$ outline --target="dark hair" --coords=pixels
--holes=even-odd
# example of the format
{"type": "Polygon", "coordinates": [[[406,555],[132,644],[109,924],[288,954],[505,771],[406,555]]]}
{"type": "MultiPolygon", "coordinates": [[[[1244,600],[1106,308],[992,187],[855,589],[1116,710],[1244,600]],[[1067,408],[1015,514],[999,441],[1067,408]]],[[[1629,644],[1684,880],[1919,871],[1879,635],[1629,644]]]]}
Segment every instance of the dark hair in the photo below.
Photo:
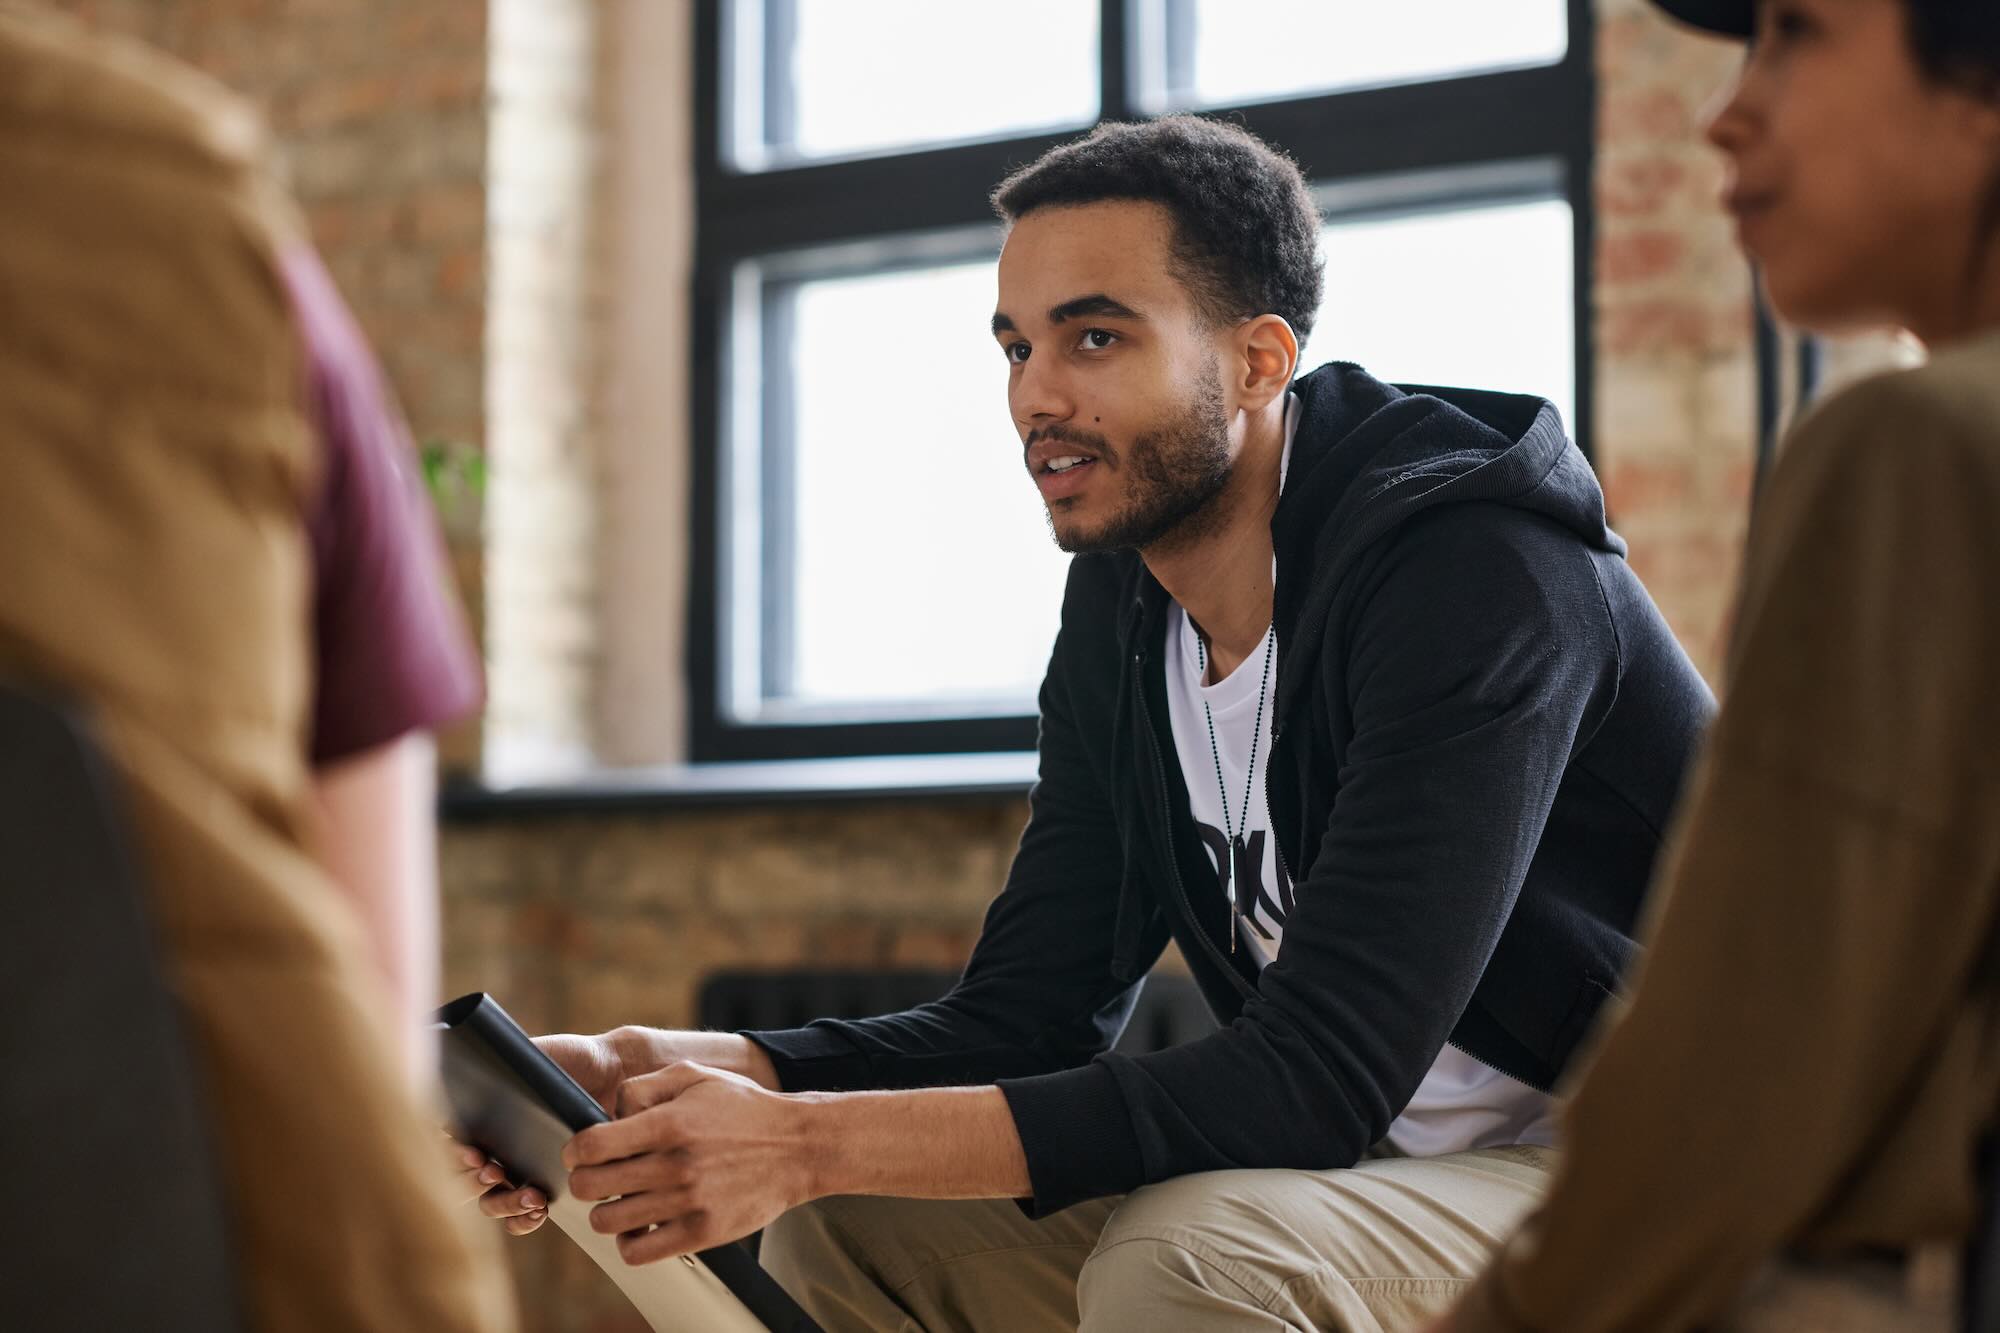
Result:
{"type": "Polygon", "coordinates": [[[2000,98],[2000,7],[1982,0],[1904,0],[1910,45],[1919,67],[1930,80],[1988,98],[2000,98]]]}
{"type": "MultiPolygon", "coordinates": [[[[1929,81],[1989,100],[2000,101],[2000,7],[1989,0],[1904,0],[1909,45],[1918,67],[1929,81]]],[[[2000,240],[2000,163],[1996,163],[1995,172],[1981,210],[1980,229],[1991,240],[2000,240]]],[[[1984,256],[1976,256],[1975,265],[1984,263],[1984,256]]]]}
{"type": "Polygon", "coordinates": [[[1285,318],[1302,344],[1310,333],[1321,299],[1322,277],[1318,248],[1320,216],[1296,164],[1240,127],[1189,115],[1172,115],[1146,122],[1102,124],[1084,138],[1056,148],[1004,180],[991,195],[996,212],[1009,224],[1039,208],[1123,200],[1151,201],[1165,206],[1174,220],[1173,256],[1178,276],[1191,291],[1202,314],[1219,325],[1270,313],[1285,318]]]}

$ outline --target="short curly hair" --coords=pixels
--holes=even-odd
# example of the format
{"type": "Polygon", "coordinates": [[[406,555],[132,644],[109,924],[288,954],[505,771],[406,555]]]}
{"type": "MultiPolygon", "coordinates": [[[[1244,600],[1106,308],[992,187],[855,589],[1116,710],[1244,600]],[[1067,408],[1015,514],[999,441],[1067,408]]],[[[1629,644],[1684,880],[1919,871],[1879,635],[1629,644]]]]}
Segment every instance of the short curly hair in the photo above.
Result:
{"type": "Polygon", "coordinates": [[[1149,201],[1163,205],[1174,218],[1173,258],[1178,272],[1205,317],[1220,325],[1269,313],[1284,317],[1302,344],[1311,331],[1322,296],[1322,263],[1318,251],[1321,218],[1299,169],[1291,159],[1238,126],[1184,113],[1141,122],[1102,124],[1085,137],[1056,148],[1004,180],[990,196],[997,214],[1010,225],[1035,209],[1119,200],[1149,201]]]}

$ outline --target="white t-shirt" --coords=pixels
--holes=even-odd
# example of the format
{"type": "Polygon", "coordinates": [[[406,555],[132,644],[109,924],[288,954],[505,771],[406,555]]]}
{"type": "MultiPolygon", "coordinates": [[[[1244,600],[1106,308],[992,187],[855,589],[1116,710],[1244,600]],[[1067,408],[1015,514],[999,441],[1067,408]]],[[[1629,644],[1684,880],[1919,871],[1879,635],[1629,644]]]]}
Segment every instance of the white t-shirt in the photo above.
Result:
{"type": "MultiPolygon", "coordinates": [[[[1253,944],[1267,958],[1276,956],[1297,891],[1276,855],[1265,794],[1265,771],[1275,684],[1275,644],[1272,632],[1229,676],[1211,685],[1202,684],[1202,646],[1189,617],[1174,605],[1167,621],[1167,698],[1176,751],[1194,819],[1216,873],[1216,891],[1239,903],[1253,944]]],[[[1387,1135],[1389,1146],[1410,1156],[1430,1156],[1514,1143],[1549,1145],[1555,1141],[1557,1107],[1554,1099],[1487,1066],[1454,1047],[1446,1046],[1387,1135]]],[[[1287,436],[1280,485],[1288,468],[1297,415],[1295,398],[1287,406],[1287,436]]]]}

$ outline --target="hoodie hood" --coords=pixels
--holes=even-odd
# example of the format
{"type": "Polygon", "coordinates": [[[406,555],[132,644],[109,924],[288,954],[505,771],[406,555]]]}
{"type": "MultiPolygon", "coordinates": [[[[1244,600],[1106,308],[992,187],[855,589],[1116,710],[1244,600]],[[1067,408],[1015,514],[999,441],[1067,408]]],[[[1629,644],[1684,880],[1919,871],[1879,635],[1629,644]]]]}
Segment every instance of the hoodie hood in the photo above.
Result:
{"type": "Polygon", "coordinates": [[[1322,558],[1339,550],[1342,561],[1417,514],[1447,503],[1492,502],[1529,510],[1563,525],[1594,546],[1623,555],[1624,543],[1607,528],[1602,491],[1589,464],[1569,438],[1555,406],[1541,397],[1460,388],[1386,384],[1352,363],[1329,363],[1294,382],[1301,412],[1287,482],[1273,518],[1273,538],[1280,547],[1306,547],[1322,558]]]}
{"type": "Polygon", "coordinates": [[[1288,473],[1271,525],[1278,560],[1274,617],[1281,627],[1279,706],[1285,702],[1285,685],[1302,679],[1304,660],[1286,672],[1286,640],[1311,654],[1323,636],[1318,632],[1349,567],[1368,548],[1420,514],[1447,504],[1491,503],[1527,510],[1567,528],[1592,547],[1623,557],[1626,546],[1607,526],[1603,494],[1592,468],[1568,436],[1555,406],[1541,397],[1458,388],[1387,384],[1352,363],[1334,361],[1300,378],[1293,385],[1301,410],[1288,473]]]}

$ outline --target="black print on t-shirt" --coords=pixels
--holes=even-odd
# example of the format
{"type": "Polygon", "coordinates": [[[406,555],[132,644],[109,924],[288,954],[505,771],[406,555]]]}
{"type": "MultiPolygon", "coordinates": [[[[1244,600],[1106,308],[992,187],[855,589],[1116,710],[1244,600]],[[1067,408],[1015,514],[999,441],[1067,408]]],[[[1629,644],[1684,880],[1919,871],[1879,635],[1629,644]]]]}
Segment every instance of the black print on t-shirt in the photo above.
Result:
{"type": "Polygon", "coordinates": [[[1261,904],[1266,916],[1282,929],[1294,906],[1293,887],[1280,857],[1274,858],[1277,892],[1276,902],[1262,882],[1266,830],[1252,830],[1240,845],[1234,846],[1222,831],[1196,820],[1196,830],[1213,855],[1219,887],[1225,898],[1233,898],[1236,909],[1265,940],[1275,937],[1257,918],[1253,909],[1261,904]]]}

